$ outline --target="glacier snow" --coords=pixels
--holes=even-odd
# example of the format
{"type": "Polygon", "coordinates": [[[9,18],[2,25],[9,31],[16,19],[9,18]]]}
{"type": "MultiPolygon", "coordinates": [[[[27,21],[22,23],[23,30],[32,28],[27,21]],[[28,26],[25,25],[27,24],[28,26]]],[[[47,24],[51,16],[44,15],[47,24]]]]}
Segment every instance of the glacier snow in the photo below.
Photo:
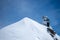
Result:
{"type": "MultiPolygon", "coordinates": [[[[31,19],[27,17],[26,17],[21,20],[17,22],[7,26],[1,29],[0,30],[0,40],[54,40],[47,31],[47,27],[31,19]]],[[[60,38],[56,33],[56,37],[60,40],[60,38]]]]}

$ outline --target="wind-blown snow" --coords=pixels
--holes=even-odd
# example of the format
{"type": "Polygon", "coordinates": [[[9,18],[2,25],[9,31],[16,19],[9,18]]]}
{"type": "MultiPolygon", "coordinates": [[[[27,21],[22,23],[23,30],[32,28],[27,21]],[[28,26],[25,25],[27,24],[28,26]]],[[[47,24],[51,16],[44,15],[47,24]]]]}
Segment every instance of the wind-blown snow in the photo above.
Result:
{"type": "MultiPolygon", "coordinates": [[[[7,26],[5,28],[1,29],[0,30],[0,40],[53,40],[53,39],[47,31],[46,27],[47,29],[47,27],[31,19],[27,17],[25,18],[24,18],[21,20],[17,22],[7,26]]],[[[59,38],[59,37],[57,34],[57,38],[59,38]]],[[[60,40],[60,39],[59,39],[59,40],[60,40]]]]}

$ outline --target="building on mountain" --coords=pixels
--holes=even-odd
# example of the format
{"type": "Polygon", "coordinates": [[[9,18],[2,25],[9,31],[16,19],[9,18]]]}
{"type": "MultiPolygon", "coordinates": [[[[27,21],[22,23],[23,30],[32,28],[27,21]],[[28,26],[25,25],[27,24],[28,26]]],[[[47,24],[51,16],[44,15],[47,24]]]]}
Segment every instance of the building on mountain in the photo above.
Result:
{"type": "Polygon", "coordinates": [[[42,18],[43,20],[43,24],[47,26],[48,28],[50,25],[50,21],[48,17],[47,16],[43,16],[42,18]]]}

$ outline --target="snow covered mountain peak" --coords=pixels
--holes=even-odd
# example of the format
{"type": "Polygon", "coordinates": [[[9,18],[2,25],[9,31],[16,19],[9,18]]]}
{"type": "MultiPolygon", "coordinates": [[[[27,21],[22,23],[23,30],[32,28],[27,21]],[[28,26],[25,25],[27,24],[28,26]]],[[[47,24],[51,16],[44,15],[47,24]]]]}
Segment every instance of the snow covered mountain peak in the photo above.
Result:
{"type": "Polygon", "coordinates": [[[21,20],[26,20],[31,19],[27,17],[26,17],[21,20]]]}
{"type": "MultiPolygon", "coordinates": [[[[27,17],[26,17],[21,20],[17,22],[7,26],[4,28],[0,30],[0,40],[54,40],[51,36],[47,31],[47,27],[31,19],[27,17]]],[[[57,34],[57,38],[59,38],[59,36],[57,34]]],[[[60,39],[59,39],[59,40],[60,40],[60,39]]]]}
{"type": "Polygon", "coordinates": [[[33,20],[27,17],[26,17],[21,20],[19,21],[27,23],[28,21],[32,21],[33,20]]]}
{"type": "Polygon", "coordinates": [[[10,28],[8,26],[13,26],[14,27],[14,24],[17,27],[19,24],[22,24],[26,26],[28,25],[30,26],[30,25],[34,25],[37,26],[37,25],[40,25],[40,27],[42,27],[42,28],[45,27],[46,28],[47,27],[37,22],[36,21],[31,19],[31,18],[26,17],[17,22],[16,22],[10,25],[6,26],[5,28],[2,29],[10,28]],[[42,26],[43,26],[43,27],[42,26]]]}
{"type": "Polygon", "coordinates": [[[30,18],[26,17],[21,20],[19,21],[21,22],[25,22],[26,23],[30,21],[30,22],[35,21],[30,18]]]}
{"type": "Polygon", "coordinates": [[[27,20],[31,18],[25,17],[21,20],[27,20]]]}
{"type": "Polygon", "coordinates": [[[12,26],[14,27],[16,27],[20,24],[25,24],[25,25],[29,23],[29,22],[33,22],[31,21],[33,20],[27,17],[26,17],[22,19],[21,20],[9,25],[1,29],[2,31],[2,29],[6,29],[7,27],[7,29],[12,26]],[[16,26],[14,26],[14,25],[15,25],[16,26]]]}

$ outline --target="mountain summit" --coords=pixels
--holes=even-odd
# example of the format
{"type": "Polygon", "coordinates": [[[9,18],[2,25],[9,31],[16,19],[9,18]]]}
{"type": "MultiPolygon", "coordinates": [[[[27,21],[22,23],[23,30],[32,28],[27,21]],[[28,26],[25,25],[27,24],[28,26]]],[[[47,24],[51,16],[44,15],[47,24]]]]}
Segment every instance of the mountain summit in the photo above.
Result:
{"type": "MultiPolygon", "coordinates": [[[[27,17],[26,17],[21,20],[17,22],[7,26],[1,29],[0,30],[0,40],[54,40],[51,36],[47,31],[47,27],[31,19],[27,17]]],[[[59,39],[57,40],[60,40],[60,38],[56,33],[56,37],[59,39]]]]}

